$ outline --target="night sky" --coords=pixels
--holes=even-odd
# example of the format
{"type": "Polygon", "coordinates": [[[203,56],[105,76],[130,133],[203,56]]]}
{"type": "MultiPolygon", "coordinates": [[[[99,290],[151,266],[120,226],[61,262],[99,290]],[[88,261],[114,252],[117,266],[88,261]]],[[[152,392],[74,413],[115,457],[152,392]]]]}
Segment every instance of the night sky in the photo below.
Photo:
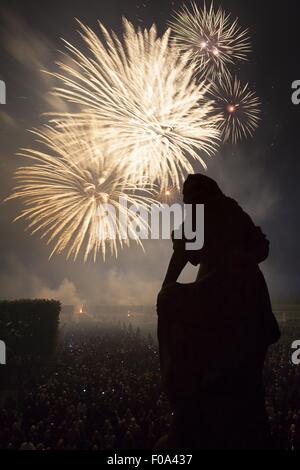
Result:
{"type": "MultiPolygon", "coordinates": [[[[300,223],[298,215],[300,208],[300,106],[291,104],[292,82],[300,79],[299,25],[300,5],[297,0],[281,2],[251,0],[222,0],[214,3],[222,6],[235,17],[239,16],[242,27],[249,27],[253,50],[248,62],[236,68],[236,72],[253,86],[260,97],[262,105],[262,122],[254,137],[239,145],[225,144],[208,164],[208,175],[216,178],[225,193],[235,198],[262,228],[271,242],[270,258],[263,266],[274,301],[300,301],[300,253],[298,248],[300,223]]],[[[47,93],[54,80],[41,73],[41,69],[55,70],[54,61],[59,58],[58,50],[63,50],[62,37],[79,46],[80,42],[75,17],[97,30],[97,18],[109,28],[120,32],[122,14],[134,22],[146,27],[155,22],[163,32],[173,10],[185,2],[164,0],[150,1],[53,0],[49,2],[1,0],[0,13],[0,78],[7,83],[7,105],[0,105],[0,201],[10,194],[13,184],[12,173],[20,161],[15,155],[18,148],[30,145],[32,138],[26,130],[40,125],[45,119],[40,115],[47,111],[61,109],[62,104],[47,93]]],[[[100,260],[96,264],[67,261],[58,256],[48,262],[49,250],[40,239],[27,233],[23,222],[11,223],[21,207],[13,202],[0,205],[1,240],[0,245],[0,298],[39,297],[58,297],[65,303],[95,302],[99,304],[154,304],[171,252],[171,242],[145,242],[146,253],[135,247],[123,251],[118,260],[110,259],[104,264],[100,260]]],[[[190,271],[184,279],[190,279],[195,274],[190,271]]]]}

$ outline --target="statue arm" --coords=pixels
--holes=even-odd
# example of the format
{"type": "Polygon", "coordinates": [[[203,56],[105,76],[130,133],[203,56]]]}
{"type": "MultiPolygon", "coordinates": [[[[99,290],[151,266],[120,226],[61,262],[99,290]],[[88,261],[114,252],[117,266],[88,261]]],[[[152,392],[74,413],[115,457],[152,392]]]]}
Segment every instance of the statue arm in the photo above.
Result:
{"type": "Polygon", "coordinates": [[[178,278],[188,262],[188,260],[184,252],[182,251],[174,251],[173,255],[172,255],[166,275],[163,283],[163,287],[164,287],[177,281],[178,278]]]}

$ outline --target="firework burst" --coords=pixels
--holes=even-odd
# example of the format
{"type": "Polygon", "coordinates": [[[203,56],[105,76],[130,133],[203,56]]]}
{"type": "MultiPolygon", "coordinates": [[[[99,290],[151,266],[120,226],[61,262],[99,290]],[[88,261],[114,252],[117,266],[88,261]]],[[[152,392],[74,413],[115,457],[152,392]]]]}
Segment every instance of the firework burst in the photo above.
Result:
{"type": "Polygon", "coordinates": [[[170,24],[174,34],[174,43],[184,52],[191,52],[192,57],[196,62],[199,75],[213,80],[217,78],[221,79],[229,74],[228,66],[238,60],[247,60],[247,54],[251,51],[247,30],[242,30],[238,24],[238,19],[232,20],[230,13],[229,15],[220,8],[215,9],[212,2],[209,8],[204,4],[204,8],[199,10],[195,3],[191,1],[191,8],[184,6],[174,17],[170,24]]]}
{"type": "Polygon", "coordinates": [[[39,143],[43,145],[44,151],[29,149],[22,150],[19,155],[31,159],[32,165],[18,168],[15,174],[17,182],[14,192],[7,200],[20,199],[25,207],[15,220],[25,218],[28,222],[28,229],[33,233],[39,232],[42,239],[46,239],[48,244],[54,245],[51,255],[66,251],[67,257],[76,259],[83,249],[85,262],[91,254],[95,262],[99,252],[104,259],[108,248],[112,255],[117,256],[119,248],[129,245],[131,240],[143,245],[132,227],[132,223],[136,223],[144,229],[148,228],[139,217],[133,206],[148,210],[153,201],[151,197],[152,191],[145,186],[138,188],[126,180],[126,168],[120,166],[94,141],[92,131],[83,138],[83,132],[69,123],[67,127],[47,127],[43,130],[35,132],[39,143]],[[120,197],[127,205],[120,203],[120,197]]]}
{"type": "Polygon", "coordinates": [[[241,140],[252,136],[259,124],[260,118],[260,103],[258,98],[254,92],[250,90],[248,84],[242,85],[240,81],[236,78],[227,78],[220,83],[215,85],[211,88],[211,92],[215,100],[215,109],[222,117],[220,124],[220,129],[222,133],[222,137],[224,142],[230,141],[236,143],[241,140]]]}
{"type": "Polygon", "coordinates": [[[212,104],[207,97],[207,87],[203,81],[196,83],[194,65],[188,65],[188,54],[181,54],[177,48],[170,46],[170,30],[159,38],[155,25],[149,30],[136,30],[132,24],[124,20],[124,33],[121,40],[114,33],[110,33],[100,24],[101,38],[86,26],[81,25],[81,36],[90,53],[85,53],[66,42],[67,60],[59,63],[60,72],[54,75],[62,85],[54,90],[55,95],[79,105],[79,111],[75,118],[84,125],[94,116],[97,122],[99,139],[122,161],[126,161],[127,173],[136,175],[138,184],[146,176],[149,182],[155,183],[165,191],[170,184],[179,188],[186,174],[194,171],[192,163],[199,162],[205,167],[204,155],[210,155],[215,149],[219,140],[218,117],[212,113],[212,104]]]}

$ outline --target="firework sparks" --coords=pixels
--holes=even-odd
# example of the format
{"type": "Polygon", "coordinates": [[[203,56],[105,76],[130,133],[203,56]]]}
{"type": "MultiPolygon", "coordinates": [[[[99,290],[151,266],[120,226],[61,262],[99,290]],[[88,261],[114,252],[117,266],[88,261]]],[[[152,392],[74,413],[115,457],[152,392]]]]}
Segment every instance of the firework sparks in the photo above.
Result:
{"type": "Polygon", "coordinates": [[[158,196],[158,199],[161,203],[166,204],[171,204],[175,202],[177,197],[179,196],[179,192],[176,186],[170,186],[165,189],[161,190],[158,196]]]}
{"type": "Polygon", "coordinates": [[[249,89],[248,84],[242,85],[237,78],[227,78],[220,83],[213,86],[211,92],[215,99],[215,109],[223,118],[220,125],[222,136],[224,142],[229,141],[235,143],[245,138],[252,136],[259,124],[260,118],[259,100],[255,93],[249,89]]]}
{"type": "Polygon", "coordinates": [[[200,11],[195,3],[191,1],[191,10],[186,5],[176,14],[170,24],[174,34],[174,43],[183,51],[190,51],[196,63],[199,74],[209,79],[221,78],[228,75],[228,66],[235,63],[236,60],[247,60],[247,54],[251,51],[247,30],[242,30],[238,24],[238,19],[232,20],[230,13],[229,15],[220,8],[215,9],[212,2],[209,8],[205,5],[200,11]]]}
{"type": "Polygon", "coordinates": [[[35,132],[39,143],[43,145],[44,151],[29,149],[22,150],[19,155],[30,158],[33,163],[29,166],[21,167],[16,170],[15,177],[18,183],[9,199],[20,199],[24,205],[22,212],[15,220],[25,218],[28,222],[28,229],[33,233],[39,232],[42,239],[46,239],[48,244],[53,243],[54,247],[50,256],[66,251],[68,258],[76,258],[83,249],[85,262],[91,254],[95,262],[99,251],[105,259],[107,249],[117,257],[119,247],[129,246],[131,239],[143,246],[132,226],[133,221],[143,226],[143,221],[133,209],[133,206],[148,210],[154,201],[151,197],[152,191],[145,185],[139,189],[126,181],[125,167],[119,167],[112,158],[108,158],[104,149],[95,144],[92,131],[82,138],[83,133],[75,127],[67,127],[47,127],[43,130],[35,132]],[[117,217],[109,213],[112,210],[116,212],[117,217]],[[127,205],[120,203],[121,197],[127,205]]]}
{"type": "Polygon", "coordinates": [[[194,172],[192,162],[199,162],[206,168],[204,156],[213,154],[219,140],[218,117],[212,113],[212,104],[207,97],[207,87],[203,81],[196,83],[194,65],[188,65],[186,54],[181,54],[177,48],[170,46],[170,33],[169,29],[160,39],[155,26],[148,30],[136,30],[132,24],[124,19],[124,33],[121,41],[114,33],[110,34],[100,23],[102,39],[86,26],[82,25],[81,36],[90,53],[85,54],[67,42],[68,60],[58,64],[62,72],[53,75],[63,84],[54,90],[55,95],[79,105],[80,109],[76,119],[85,124],[94,116],[97,120],[99,137],[121,161],[125,161],[128,168],[128,174],[138,175],[137,183],[146,176],[149,182],[155,183],[165,191],[171,184],[179,188],[186,174],[194,172]]]}

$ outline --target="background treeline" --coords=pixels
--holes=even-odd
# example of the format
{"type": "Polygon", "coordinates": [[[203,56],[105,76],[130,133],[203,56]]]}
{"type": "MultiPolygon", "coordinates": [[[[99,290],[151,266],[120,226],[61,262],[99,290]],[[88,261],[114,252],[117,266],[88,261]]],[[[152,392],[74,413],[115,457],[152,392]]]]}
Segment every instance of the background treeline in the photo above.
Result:
{"type": "Polygon", "coordinates": [[[41,355],[50,353],[53,349],[57,335],[61,308],[61,302],[52,300],[20,300],[16,301],[0,301],[0,339],[6,343],[7,351],[7,355],[11,357],[21,355],[34,354],[41,355]]]}

